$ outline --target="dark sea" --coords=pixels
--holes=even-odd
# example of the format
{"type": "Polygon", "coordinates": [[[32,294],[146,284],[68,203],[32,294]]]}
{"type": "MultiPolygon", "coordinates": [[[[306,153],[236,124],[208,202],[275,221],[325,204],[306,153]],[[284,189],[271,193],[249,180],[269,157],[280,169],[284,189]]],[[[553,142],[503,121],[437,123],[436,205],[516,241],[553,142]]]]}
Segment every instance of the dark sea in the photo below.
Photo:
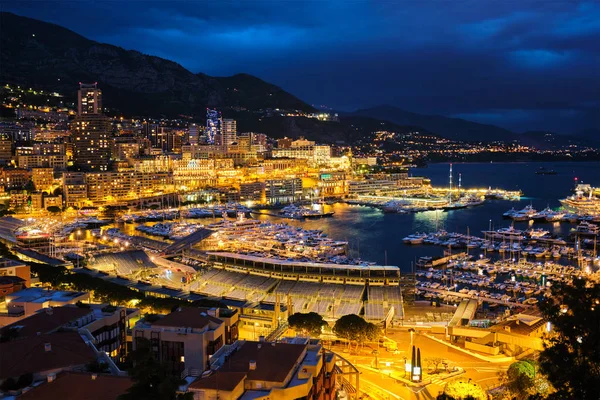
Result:
{"type": "MultiPolygon", "coordinates": [[[[496,229],[509,226],[511,221],[502,218],[502,214],[513,207],[518,210],[530,204],[539,211],[548,206],[557,209],[560,205],[559,200],[572,194],[576,177],[578,182],[600,187],[600,163],[557,162],[553,163],[481,163],[453,164],[453,181],[456,186],[460,174],[463,188],[497,188],[509,190],[520,190],[524,193],[520,201],[488,201],[484,205],[468,209],[449,211],[431,211],[407,215],[387,214],[374,208],[337,203],[332,207],[336,214],[331,218],[303,221],[296,221],[264,216],[260,218],[323,231],[332,239],[348,240],[350,255],[382,264],[399,266],[403,271],[410,271],[412,262],[421,256],[442,256],[442,247],[424,245],[410,246],[403,243],[402,238],[414,232],[432,232],[442,228],[450,232],[470,233],[475,236],[483,236],[480,231],[489,229],[490,224],[496,229]],[[556,171],[558,175],[535,175],[540,167],[556,171]]],[[[434,164],[426,168],[412,169],[409,173],[414,176],[428,176],[434,186],[449,186],[449,164],[434,164]]],[[[543,228],[565,238],[573,225],[566,223],[537,223],[533,226],[543,228]]],[[[515,223],[516,229],[526,229],[531,225],[526,222],[515,223]]]]}

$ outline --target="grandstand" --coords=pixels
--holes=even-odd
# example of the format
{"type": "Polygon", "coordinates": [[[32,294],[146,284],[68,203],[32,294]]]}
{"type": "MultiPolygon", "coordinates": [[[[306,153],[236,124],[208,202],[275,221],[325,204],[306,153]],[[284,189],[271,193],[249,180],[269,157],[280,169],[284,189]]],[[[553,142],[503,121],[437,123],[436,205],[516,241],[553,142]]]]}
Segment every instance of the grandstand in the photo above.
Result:
{"type": "Polygon", "coordinates": [[[336,307],[335,307],[333,311],[336,318],[346,315],[354,314],[358,315],[362,307],[362,302],[349,302],[343,301],[336,307]]]}
{"type": "Polygon", "coordinates": [[[205,282],[199,286],[198,292],[230,299],[255,303],[274,304],[279,294],[280,303],[289,305],[289,313],[302,313],[315,312],[330,320],[336,319],[344,315],[364,313],[364,317],[371,321],[383,321],[393,305],[397,319],[402,313],[402,298],[399,286],[400,272],[397,267],[387,266],[365,266],[330,264],[294,261],[260,257],[236,253],[207,251],[212,272],[206,272],[199,278],[205,282]],[[366,293],[369,301],[363,302],[366,293]]]}
{"type": "Polygon", "coordinates": [[[367,302],[365,305],[365,319],[369,320],[382,321],[385,317],[386,313],[383,304],[379,303],[371,303],[367,302]]]}
{"type": "Polygon", "coordinates": [[[344,290],[341,294],[341,299],[344,300],[357,301],[362,302],[364,291],[364,285],[359,286],[357,285],[346,285],[344,290]]]}
{"type": "Polygon", "coordinates": [[[157,266],[144,251],[140,250],[122,251],[121,252],[98,254],[91,257],[88,261],[88,266],[91,268],[102,271],[113,272],[120,276],[131,276],[143,270],[153,269],[157,267],[157,266]]]}
{"type": "Polygon", "coordinates": [[[368,298],[370,302],[383,302],[385,298],[385,288],[383,287],[370,287],[368,291],[368,298]]]}

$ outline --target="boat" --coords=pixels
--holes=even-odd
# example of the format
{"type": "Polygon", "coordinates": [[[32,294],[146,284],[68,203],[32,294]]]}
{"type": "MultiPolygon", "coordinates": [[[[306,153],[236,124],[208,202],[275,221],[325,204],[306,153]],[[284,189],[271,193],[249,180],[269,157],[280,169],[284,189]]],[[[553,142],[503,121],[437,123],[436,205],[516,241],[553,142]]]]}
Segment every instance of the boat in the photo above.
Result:
{"type": "Polygon", "coordinates": [[[521,240],[525,239],[525,232],[520,230],[515,229],[514,226],[511,226],[507,228],[501,228],[497,230],[493,231],[481,231],[485,234],[493,238],[508,239],[517,240],[521,240]]]}
{"type": "Polygon", "coordinates": [[[515,221],[526,221],[530,220],[534,217],[533,216],[537,214],[537,212],[531,205],[527,205],[524,209],[512,214],[511,218],[515,221]]]}
{"type": "Polygon", "coordinates": [[[567,212],[578,214],[596,215],[600,215],[600,198],[594,196],[594,191],[597,190],[586,184],[579,184],[575,189],[575,194],[559,201],[567,212]]]}
{"type": "Polygon", "coordinates": [[[536,229],[533,229],[533,228],[525,232],[525,234],[533,239],[540,238],[544,237],[550,233],[549,231],[540,228],[536,229]]]}
{"type": "Polygon", "coordinates": [[[586,221],[582,221],[577,227],[572,229],[573,234],[593,235],[597,235],[600,233],[600,229],[597,225],[590,223],[586,221]]]}

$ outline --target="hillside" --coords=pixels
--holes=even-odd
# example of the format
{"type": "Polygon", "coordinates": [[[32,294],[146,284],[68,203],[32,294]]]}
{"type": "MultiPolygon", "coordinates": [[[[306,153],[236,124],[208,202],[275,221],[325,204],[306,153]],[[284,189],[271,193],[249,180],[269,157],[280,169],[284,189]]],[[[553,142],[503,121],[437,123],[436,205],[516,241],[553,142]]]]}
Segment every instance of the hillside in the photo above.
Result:
{"type": "Polygon", "coordinates": [[[298,117],[265,117],[257,118],[252,113],[227,111],[224,116],[236,119],[239,131],[247,131],[262,132],[274,138],[290,137],[294,138],[303,137],[323,143],[354,144],[367,143],[371,138],[374,131],[387,130],[403,134],[408,134],[415,131],[421,131],[421,133],[429,133],[422,129],[408,126],[401,126],[390,122],[382,121],[373,118],[357,116],[341,116],[339,122],[320,121],[314,118],[298,117]]]}
{"type": "Polygon", "coordinates": [[[75,99],[78,82],[98,82],[103,91],[105,107],[113,108],[126,115],[138,115],[175,117],[181,115],[202,116],[206,107],[241,107],[250,109],[271,108],[297,109],[312,112],[312,107],[280,88],[249,75],[241,74],[230,77],[213,77],[203,74],[195,74],[176,63],[162,58],[146,55],[139,52],[93,41],[63,27],[9,13],[1,12],[0,20],[0,82],[19,84],[62,93],[71,101],[75,99]]]}
{"type": "Polygon", "coordinates": [[[366,116],[395,123],[399,125],[419,126],[427,130],[449,139],[463,141],[504,141],[518,139],[519,135],[505,129],[496,126],[477,123],[457,118],[453,118],[437,115],[425,115],[408,112],[396,107],[388,105],[384,105],[355,111],[350,115],[366,116]]]}

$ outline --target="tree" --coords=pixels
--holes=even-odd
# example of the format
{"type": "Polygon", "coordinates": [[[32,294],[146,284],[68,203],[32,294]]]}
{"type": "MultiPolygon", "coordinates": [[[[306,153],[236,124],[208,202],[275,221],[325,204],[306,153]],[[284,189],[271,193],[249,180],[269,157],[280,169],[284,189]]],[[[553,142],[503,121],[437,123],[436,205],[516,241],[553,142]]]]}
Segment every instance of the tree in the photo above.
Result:
{"type": "Polygon", "coordinates": [[[556,284],[552,286],[550,299],[540,303],[539,307],[543,315],[551,324],[553,331],[550,335],[539,358],[541,369],[557,391],[548,397],[559,399],[596,399],[600,386],[600,322],[600,283],[585,279],[574,279],[571,284],[556,284]]]}
{"type": "Polygon", "coordinates": [[[304,335],[308,335],[314,337],[320,336],[322,327],[326,324],[322,316],[313,312],[308,313],[296,313],[288,317],[288,323],[291,328],[301,331],[304,335]]]}
{"type": "Polygon", "coordinates": [[[446,386],[443,393],[446,396],[441,399],[467,400],[465,399],[482,400],[487,400],[487,393],[480,385],[470,379],[464,378],[458,378],[449,382],[446,386]]]}
{"type": "Polygon", "coordinates": [[[177,396],[177,390],[179,386],[184,381],[179,377],[169,374],[165,366],[163,365],[154,357],[149,340],[144,338],[136,338],[136,349],[129,354],[129,360],[133,365],[128,371],[129,375],[134,383],[126,392],[118,397],[119,400],[136,400],[141,399],[158,400],[192,399],[193,393],[187,393],[183,396],[177,396]]]}
{"type": "Polygon", "coordinates": [[[57,206],[49,206],[47,209],[48,212],[53,213],[57,213],[61,212],[61,208],[57,206]]]}
{"type": "Polygon", "coordinates": [[[432,366],[434,370],[433,373],[437,373],[439,370],[439,365],[443,364],[445,360],[441,357],[428,357],[424,359],[426,365],[431,366],[432,366]]]}
{"type": "Polygon", "coordinates": [[[377,340],[381,332],[381,330],[374,324],[368,322],[358,315],[350,314],[351,315],[346,315],[338,319],[334,325],[333,332],[339,337],[362,344],[368,340],[377,340]]]}
{"type": "Polygon", "coordinates": [[[505,386],[508,391],[519,398],[526,399],[534,387],[534,382],[536,371],[535,366],[531,363],[527,361],[519,361],[510,365],[507,371],[507,381],[505,386]]]}

